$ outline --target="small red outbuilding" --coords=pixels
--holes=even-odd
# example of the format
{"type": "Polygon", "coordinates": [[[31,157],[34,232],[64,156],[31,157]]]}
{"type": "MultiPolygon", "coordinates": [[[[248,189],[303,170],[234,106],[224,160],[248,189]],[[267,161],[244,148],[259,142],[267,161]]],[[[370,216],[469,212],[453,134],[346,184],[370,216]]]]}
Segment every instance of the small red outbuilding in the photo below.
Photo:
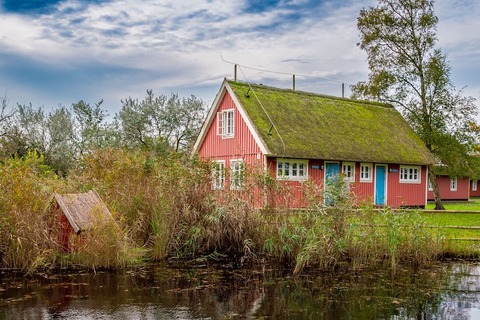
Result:
{"type": "Polygon", "coordinates": [[[58,235],[58,241],[65,252],[72,252],[81,240],[80,234],[90,229],[99,223],[110,221],[113,218],[110,212],[97,193],[91,190],[86,193],[64,194],[54,194],[51,207],[55,218],[55,223],[54,228],[58,235]]]}

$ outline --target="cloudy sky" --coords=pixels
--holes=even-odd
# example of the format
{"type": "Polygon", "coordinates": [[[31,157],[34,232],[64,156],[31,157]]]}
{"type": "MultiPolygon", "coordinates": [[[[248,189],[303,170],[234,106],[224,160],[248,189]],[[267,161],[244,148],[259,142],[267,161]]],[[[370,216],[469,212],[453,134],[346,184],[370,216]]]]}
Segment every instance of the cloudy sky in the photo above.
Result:
{"type": "MultiPolygon", "coordinates": [[[[341,96],[341,83],[348,85],[367,78],[366,54],[355,45],[359,40],[355,21],[361,9],[375,3],[371,0],[184,0],[0,0],[0,96],[6,95],[10,105],[31,103],[48,109],[63,105],[68,106],[82,99],[92,104],[104,99],[104,106],[112,115],[120,110],[122,98],[143,98],[147,89],[153,89],[156,94],[177,93],[181,96],[195,95],[210,105],[224,77],[233,78],[233,62],[242,66],[238,72],[238,79],[284,87],[291,87],[291,74],[297,74],[297,89],[341,96]]],[[[452,70],[452,78],[457,88],[467,87],[464,92],[480,100],[480,0],[437,0],[435,8],[440,21],[438,27],[439,46],[448,56],[452,70]]]]}

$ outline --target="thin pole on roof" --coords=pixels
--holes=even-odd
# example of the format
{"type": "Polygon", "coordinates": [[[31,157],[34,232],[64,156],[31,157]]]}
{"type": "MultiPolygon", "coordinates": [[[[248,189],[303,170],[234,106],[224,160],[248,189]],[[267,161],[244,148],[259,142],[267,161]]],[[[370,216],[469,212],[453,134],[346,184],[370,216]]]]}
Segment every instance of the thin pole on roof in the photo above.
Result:
{"type": "Polygon", "coordinates": [[[295,79],[295,74],[293,74],[293,91],[295,91],[296,80],[295,79]]]}
{"type": "Polygon", "coordinates": [[[342,81],[342,98],[344,98],[345,86],[345,85],[342,81]]]}
{"type": "Polygon", "coordinates": [[[237,64],[235,64],[234,67],[234,81],[237,81],[237,64]]]}

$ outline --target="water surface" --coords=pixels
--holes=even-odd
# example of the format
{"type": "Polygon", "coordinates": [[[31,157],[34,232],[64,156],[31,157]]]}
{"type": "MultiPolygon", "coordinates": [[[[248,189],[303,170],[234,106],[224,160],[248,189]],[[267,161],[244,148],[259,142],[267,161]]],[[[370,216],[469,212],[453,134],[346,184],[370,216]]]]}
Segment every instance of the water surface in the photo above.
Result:
{"type": "Polygon", "coordinates": [[[291,269],[278,266],[261,266],[251,269],[239,269],[233,264],[209,264],[196,262],[183,267],[161,264],[151,265],[133,270],[110,272],[61,272],[54,274],[37,274],[30,276],[4,271],[0,274],[0,319],[480,319],[480,263],[439,263],[427,268],[420,269],[402,268],[393,273],[388,269],[345,271],[323,273],[312,270],[300,276],[293,277],[291,269]]]}

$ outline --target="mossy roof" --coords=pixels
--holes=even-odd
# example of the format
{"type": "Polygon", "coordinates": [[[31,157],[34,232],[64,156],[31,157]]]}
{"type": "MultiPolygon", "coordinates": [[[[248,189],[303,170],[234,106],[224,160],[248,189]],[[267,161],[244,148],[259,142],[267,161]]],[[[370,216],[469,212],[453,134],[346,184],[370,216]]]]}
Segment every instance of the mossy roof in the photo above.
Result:
{"type": "Polygon", "coordinates": [[[233,91],[267,149],[270,156],[295,158],[390,163],[413,164],[432,164],[436,162],[432,155],[418,136],[406,122],[398,111],[390,105],[315,94],[227,80],[228,84],[233,91]]]}

